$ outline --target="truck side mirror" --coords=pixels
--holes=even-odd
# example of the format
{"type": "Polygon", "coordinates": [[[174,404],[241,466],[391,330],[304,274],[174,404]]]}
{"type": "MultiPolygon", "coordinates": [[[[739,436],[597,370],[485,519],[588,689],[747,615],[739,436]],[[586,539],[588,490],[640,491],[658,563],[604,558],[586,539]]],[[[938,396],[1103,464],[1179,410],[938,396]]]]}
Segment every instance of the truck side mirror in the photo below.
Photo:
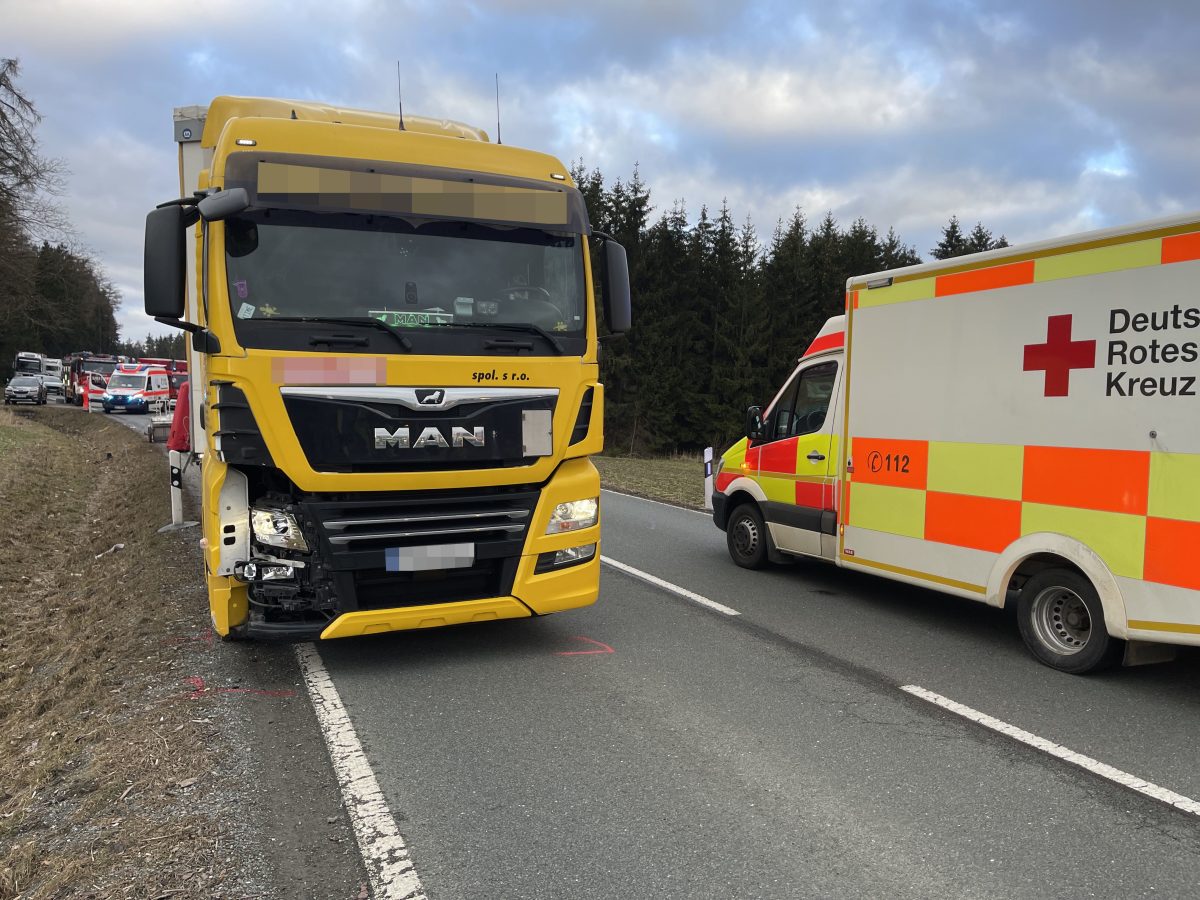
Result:
{"type": "Polygon", "coordinates": [[[245,188],[235,188],[230,190],[220,191],[205,197],[199,201],[197,207],[202,218],[207,222],[219,221],[242,212],[248,208],[250,204],[249,195],[245,188]]]}
{"type": "Polygon", "coordinates": [[[185,308],[186,274],[185,236],[187,227],[195,221],[195,209],[173,204],[155,209],[147,215],[144,254],[144,304],[146,314],[156,318],[181,319],[185,308]]]}
{"type": "Polygon", "coordinates": [[[757,406],[750,406],[746,412],[744,429],[748,438],[753,441],[762,440],[764,429],[764,424],[762,420],[761,407],[757,406]]]}
{"type": "Polygon", "coordinates": [[[605,318],[610,331],[614,333],[624,333],[631,328],[631,301],[627,255],[624,247],[609,238],[604,243],[604,260],[601,272],[601,286],[605,318]]]}

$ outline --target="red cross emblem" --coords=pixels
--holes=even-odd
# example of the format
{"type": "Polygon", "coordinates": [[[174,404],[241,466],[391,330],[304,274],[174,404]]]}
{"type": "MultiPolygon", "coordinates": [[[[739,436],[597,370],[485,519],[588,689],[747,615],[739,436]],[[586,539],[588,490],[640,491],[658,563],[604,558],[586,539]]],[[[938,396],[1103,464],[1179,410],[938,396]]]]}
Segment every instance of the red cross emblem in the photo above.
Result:
{"type": "Polygon", "coordinates": [[[1046,397],[1068,396],[1069,376],[1072,369],[1095,368],[1096,340],[1076,341],[1071,340],[1072,314],[1048,317],[1046,343],[1025,345],[1024,352],[1024,371],[1045,371],[1044,393],[1046,397]]]}

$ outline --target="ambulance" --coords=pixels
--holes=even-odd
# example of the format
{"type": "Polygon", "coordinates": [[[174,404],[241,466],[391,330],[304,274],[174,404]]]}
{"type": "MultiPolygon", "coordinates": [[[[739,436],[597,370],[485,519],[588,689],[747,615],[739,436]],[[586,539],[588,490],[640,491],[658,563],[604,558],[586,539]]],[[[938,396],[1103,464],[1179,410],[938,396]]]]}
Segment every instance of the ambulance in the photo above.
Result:
{"type": "Polygon", "coordinates": [[[847,283],[846,313],[827,322],[766,409],[750,407],[744,438],[724,453],[715,470],[713,508],[734,562],[749,569],[796,557],[810,557],[1001,607],[1013,604],[1024,641],[1038,661],[1078,675],[1120,662],[1130,665],[1172,658],[1177,645],[1200,645],[1200,386],[1200,212],[1192,214],[852,278],[847,283]]]}
{"type": "Polygon", "coordinates": [[[159,365],[131,364],[121,363],[117,365],[99,399],[106,414],[118,410],[135,413],[158,413],[167,410],[170,395],[169,372],[159,365]]]}

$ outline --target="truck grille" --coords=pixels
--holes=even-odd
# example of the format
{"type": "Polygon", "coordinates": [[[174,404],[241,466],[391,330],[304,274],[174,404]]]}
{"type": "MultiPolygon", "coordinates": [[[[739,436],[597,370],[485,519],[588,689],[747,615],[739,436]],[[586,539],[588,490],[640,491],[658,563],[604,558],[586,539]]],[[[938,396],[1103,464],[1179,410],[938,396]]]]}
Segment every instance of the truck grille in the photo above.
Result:
{"type": "Polygon", "coordinates": [[[488,493],[430,492],[387,499],[307,500],[299,504],[303,518],[316,526],[324,562],[337,578],[343,609],[387,608],[510,595],[527,531],[540,492],[535,489],[498,489],[488,493]],[[468,543],[474,546],[474,564],[469,567],[417,572],[389,572],[386,567],[386,552],[389,548],[468,543]]]}

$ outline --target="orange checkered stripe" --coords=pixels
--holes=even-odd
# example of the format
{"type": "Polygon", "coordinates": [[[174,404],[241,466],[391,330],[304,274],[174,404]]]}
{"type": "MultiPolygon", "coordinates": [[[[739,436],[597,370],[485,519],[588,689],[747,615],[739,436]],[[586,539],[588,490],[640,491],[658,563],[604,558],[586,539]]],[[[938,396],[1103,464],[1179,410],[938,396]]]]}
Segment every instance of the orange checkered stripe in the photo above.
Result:
{"type": "Polygon", "coordinates": [[[854,470],[847,477],[843,521],[852,526],[998,554],[1024,534],[1051,532],[1073,537],[1094,550],[1116,575],[1200,591],[1200,567],[1195,562],[1200,540],[1200,455],[1117,450],[974,444],[853,437],[850,452],[854,470]]]}
{"type": "Polygon", "coordinates": [[[1200,233],[1193,223],[1157,233],[1139,233],[1078,245],[1071,245],[1039,251],[1026,258],[998,259],[991,265],[980,267],[979,263],[967,263],[962,266],[928,274],[922,273],[899,277],[883,286],[868,290],[864,284],[855,284],[845,297],[847,311],[870,307],[952,296],[1128,269],[1200,260],[1200,233]]]}

